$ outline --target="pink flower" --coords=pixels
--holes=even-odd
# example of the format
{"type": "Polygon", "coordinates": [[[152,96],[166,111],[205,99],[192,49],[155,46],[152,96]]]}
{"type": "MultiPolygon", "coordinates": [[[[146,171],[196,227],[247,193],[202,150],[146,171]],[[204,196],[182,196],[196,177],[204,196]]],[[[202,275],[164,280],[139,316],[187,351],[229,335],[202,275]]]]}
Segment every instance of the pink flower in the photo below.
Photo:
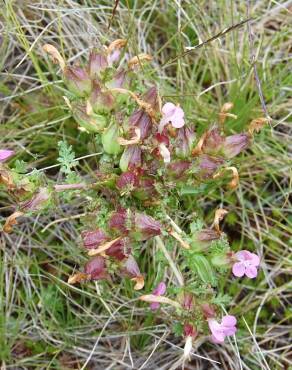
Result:
{"type": "Polygon", "coordinates": [[[184,111],[180,107],[173,104],[173,103],[167,102],[162,108],[162,118],[160,122],[159,129],[160,133],[163,129],[166,124],[171,123],[174,128],[179,128],[183,127],[185,123],[184,118],[184,111]]]}
{"type": "Polygon", "coordinates": [[[110,67],[119,60],[121,53],[122,52],[118,49],[116,49],[111,52],[113,53],[110,53],[107,57],[107,62],[110,67]]]}
{"type": "MultiPolygon", "coordinates": [[[[164,282],[160,282],[154,290],[152,294],[156,296],[161,296],[165,294],[166,290],[166,286],[164,282]]],[[[155,310],[159,308],[160,304],[157,302],[153,302],[150,304],[150,308],[153,310],[155,310]]]]}
{"type": "Polygon", "coordinates": [[[235,255],[236,259],[240,262],[236,262],[233,266],[232,270],[233,274],[237,277],[241,277],[245,275],[250,278],[255,278],[257,275],[257,267],[258,267],[260,263],[260,259],[257,255],[246,250],[238,251],[235,255]]]}
{"type": "Polygon", "coordinates": [[[2,149],[4,150],[0,150],[0,162],[4,162],[5,161],[13,155],[14,155],[14,151],[10,150],[2,149]]]}
{"type": "Polygon", "coordinates": [[[208,324],[212,334],[212,341],[215,343],[223,343],[226,336],[229,336],[234,335],[237,329],[235,325],[237,321],[235,317],[231,315],[227,315],[222,318],[222,321],[220,325],[219,322],[212,318],[208,319],[208,324]]]}

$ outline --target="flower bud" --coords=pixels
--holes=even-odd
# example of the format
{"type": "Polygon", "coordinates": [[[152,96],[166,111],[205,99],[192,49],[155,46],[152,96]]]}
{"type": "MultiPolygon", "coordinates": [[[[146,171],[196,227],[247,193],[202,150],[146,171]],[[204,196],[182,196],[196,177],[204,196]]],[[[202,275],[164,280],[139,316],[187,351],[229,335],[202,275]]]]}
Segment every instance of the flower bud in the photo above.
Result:
{"type": "Polygon", "coordinates": [[[116,184],[117,188],[124,191],[129,190],[133,190],[138,184],[138,176],[133,172],[128,171],[123,173],[122,173],[117,180],[116,184]]]}
{"type": "Polygon", "coordinates": [[[94,249],[105,243],[108,239],[108,238],[104,232],[104,231],[100,229],[95,229],[97,230],[89,231],[84,231],[81,233],[82,241],[83,239],[83,244],[86,249],[94,249]]]}
{"type": "Polygon", "coordinates": [[[131,251],[131,247],[129,243],[129,239],[128,238],[124,238],[116,241],[110,248],[106,250],[106,255],[113,257],[120,261],[124,260],[126,258],[130,255],[131,251]]]}
{"type": "Polygon", "coordinates": [[[207,319],[215,317],[216,311],[215,313],[214,307],[207,303],[203,303],[205,304],[201,304],[201,307],[204,318],[207,319]]]}
{"type": "Polygon", "coordinates": [[[232,158],[237,155],[246,148],[249,144],[249,137],[247,134],[241,133],[242,134],[237,134],[226,137],[224,142],[223,145],[223,153],[225,157],[229,159],[232,158]]]}
{"type": "Polygon", "coordinates": [[[26,201],[21,204],[21,209],[28,212],[31,211],[36,211],[47,205],[49,200],[50,200],[50,193],[47,188],[40,188],[40,189],[31,199],[26,201]]]}
{"type": "Polygon", "coordinates": [[[119,60],[121,52],[121,50],[120,49],[124,47],[126,45],[127,41],[128,40],[122,39],[118,39],[116,40],[115,40],[108,46],[107,51],[107,60],[110,67],[119,60]]]}
{"type": "Polygon", "coordinates": [[[209,242],[214,240],[218,240],[220,238],[220,234],[215,230],[211,229],[204,229],[197,233],[196,238],[198,241],[203,242],[209,242]]]}
{"type": "Polygon", "coordinates": [[[76,95],[81,97],[86,96],[90,93],[91,89],[91,81],[88,74],[87,73],[83,68],[76,66],[72,66],[74,67],[65,67],[64,70],[64,78],[67,86],[70,91],[76,95]]]}
{"type": "Polygon", "coordinates": [[[114,96],[109,92],[107,91],[102,91],[99,84],[97,82],[93,82],[93,88],[90,97],[90,103],[95,113],[107,112],[113,109],[115,102],[114,96]]]}
{"type": "Polygon", "coordinates": [[[222,254],[216,254],[212,256],[211,261],[212,264],[217,267],[225,267],[229,266],[230,260],[227,254],[226,253],[222,254]]]}
{"type": "Polygon", "coordinates": [[[201,155],[199,158],[199,162],[200,174],[203,178],[207,178],[211,177],[224,162],[225,161],[221,158],[212,157],[208,155],[201,155]]]}
{"type": "Polygon", "coordinates": [[[143,288],[144,286],[144,278],[141,274],[139,267],[137,263],[132,255],[129,255],[124,264],[124,273],[131,278],[131,280],[135,282],[136,283],[134,287],[135,290],[139,290],[143,288]]]}
{"type": "Polygon", "coordinates": [[[121,150],[121,147],[117,140],[119,136],[119,128],[117,124],[113,123],[106,129],[106,130],[102,135],[102,141],[103,147],[106,153],[110,154],[115,155],[119,154],[121,150]]]}
{"type": "Polygon", "coordinates": [[[172,177],[178,179],[182,177],[187,171],[190,167],[192,162],[180,160],[182,161],[172,162],[168,167],[168,174],[172,177]]]}
{"type": "Polygon", "coordinates": [[[202,146],[202,149],[204,153],[212,155],[215,155],[221,150],[224,139],[221,135],[219,129],[215,127],[206,133],[204,142],[202,146]]]}
{"type": "Polygon", "coordinates": [[[108,225],[110,229],[113,229],[118,231],[123,234],[127,234],[129,230],[128,226],[127,228],[129,222],[128,221],[130,214],[128,214],[127,210],[122,208],[115,212],[113,213],[110,218],[108,225]]]}
{"type": "Polygon", "coordinates": [[[195,136],[194,131],[190,128],[186,126],[185,126],[177,130],[178,131],[175,145],[176,147],[176,154],[180,157],[185,158],[190,156],[193,146],[195,140],[195,136]]]}
{"type": "Polygon", "coordinates": [[[129,255],[127,259],[125,260],[124,265],[124,271],[126,275],[132,278],[135,277],[140,276],[141,274],[139,267],[136,261],[132,255],[129,255]]]}
{"type": "Polygon", "coordinates": [[[141,166],[141,148],[137,145],[132,145],[125,149],[120,159],[120,167],[123,172],[125,172],[129,169],[131,169],[136,168],[141,166]]]}
{"type": "Polygon", "coordinates": [[[161,233],[161,229],[162,227],[160,223],[152,218],[152,217],[142,213],[135,213],[134,218],[134,224],[130,234],[135,240],[139,241],[143,241],[148,239],[154,236],[162,234],[161,233]]]}
{"type": "Polygon", "coordinates": [[[101,131],[106,125],[107,124],[107,120],[105,116],[99,114],[91,113],[90,115],[86,113],[86,108],[80,105],[77,105],[73,107],[73,115],[75,119],[79,126],[79,128],[87,132],[92,132],[96,133],[101,131]]]}
{"type": "Polygon", "coordinates": [[[14,151],[12,150],[2,149],[4,150],[0,150],[0,163],[1,163],[7,160],[12,156],[14,155],[14,151]]]}
{"type": "Polygon", "coordinates": [[[166,135],[165,130],[161,133],[157,133],[155,136],[155,138],[159,144],[166,144],[164,145],[168,146],[170,145],[170,141],[168,136],[166,135]]]}
{"type": "Polygon", "coordinates": [[[182,307],[186,310],[192,310],[193,306],[194,308],[193,296],[192,294],[185,292],[183,294],[182,307]]]}
{"type": "Polygon", "coordinates": [[[133,195],[138,199],[142,200],[146,200],[152,198],[154,198],[157,194],[157,192],[155,188],[155,181],[151,178],[141,178],[138,185],[134,190],[133,195]]]}
{"type": "Polygon", "coordinates": [[[93,280],[98,280],[108,278],[108,273],[106,272],[105,265],[105,260],[102,256],[97,256],[93,258],[88,262],[87,262],[84,268],[85,273],[88,274],[90,279],[93,280]]]}
{"type": "Polygon", "coordinates": [[[185,337],[189,336],[195,338],[198,334],[196,330],[192,324],[185,324],[184,327],[184,335],[185,337]]]}
{"type": "Polygon", "coordinates": [[[159,104],[160,106],[158,91],[156,86],[153,86],[143,95],[142,100],[151,105],[152,109],[157,112],[159,112],[160,109],[159,104]]]}
{"type": "Polygon", "coordinates": [[[100,77],[101,72],[105,70],[106,69],[108,65],[107,60],[105,55],[101,53],[94,50],[92,50],[89,56],[89,63],[88,65],[89,75],[91,79],[95,79],[100,77]]]}
{"type": "Polygon", "coordinates": [[[126,71],[122,69],[116,73],[111,80],[106,82],[106,87],[110,89],[121,88],[123,88],[126,82],[126,71]]]}
{"type": "Polygon", "coordinates": [[[196,330],[193,325],[189,324],[185,324],[184,327],[184,335],[186,339],[186,340],[184,348],[184,359],[190,359],[191,349],[192,351],[193,340],[198,334],[196,330]]]}
{"type": "Polygon", "coordinates": [[[150,116],[142,109],[138,109],[130,116],[129,120],[129,124],[139,128],[140,130],[140,135],[142,140],[146,139],[149,135],[151,131],[152,125],[152,121],[150,116]]]}
{"type": "MultiPolygon", "coordinates": [[[[164,282],[160,282],[157,286],[153,291],[152,294],[156,296],[163,296],[166,292],[166,284],[164,282]]],[[[157,302],[151,302],[150,304],[150,308],[153,310],[157,310],[160,306],[161,305],[157,302]]]]}

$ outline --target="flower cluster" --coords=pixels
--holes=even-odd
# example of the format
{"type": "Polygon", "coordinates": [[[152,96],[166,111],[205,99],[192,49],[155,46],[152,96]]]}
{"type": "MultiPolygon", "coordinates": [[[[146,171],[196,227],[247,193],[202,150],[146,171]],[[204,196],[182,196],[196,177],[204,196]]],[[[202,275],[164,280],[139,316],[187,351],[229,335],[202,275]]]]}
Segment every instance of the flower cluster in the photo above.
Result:
{"type": "Polygon", "coordinates": [[[165,256],[165,273],[163,279],[154,287],[151,294],[142,295],[140,299],[149,303],[153,314],[167,306],[172,308],[174,317],[182,326],[181,334],[186,338],[185,356],[189,354],[194,339],[201,334],[210,334],[213,343],[223,343],[226,336],[234,335],[236,331],[236,318],[231,315],[225,315],[219,323],[221,300],[216,300],[218,280],[229,271],[236,277],[256,278],[260,261],[257,255],[245,250],[236,253],[231,251],[226,237],[218,225],[228,211],[221,209],[216,210],[213,225],[205,226],[198,218],[190,222],[190,217],[181,225],[177,225],[176,216],[178,212],[187,210],[177,208],[183,195],[198,191],[203,186],[211,188],[227,179],[227,185],[233,189],[237,187],[239,180],[238,170],[230,162],[249,145],[253,133],[258,127],[253,121],[248,132],[227,135],[224,130],[224,124],[227,117],[236,118],[230,111],[234,106],[227,102],[218,114],[218,124],[213,126],[200,136],[196,135],[194,125],[190,123],[183,106],[170,101],[162,101],[157,85],[149,84],[146,89],[139,75],[140,66],[151,61],[151,55],[141,54],[131,58],[125,52],[126,40],[118,39],[106,47],[92,50],[85,65],[69,65],[54,46],[46,44],[44,49],[60,67],[64,83],[68,90],[64,99],[80,130],[86,135],[90,133],[95,135],[95,143],[102,154],[97,167],[92,169],[93,177],[79,183],[52,184],[48,179],[46,187],[37,182],[25,183],[3,163],[14,154],[9,150],[0,150],[0,181],[9,191],[19,195],[19,207],[6,221],[3,230],[11,233],[17,218],[45,208],[62,192],[82,192],[99,202],[101,211],[96,210],[96,222],[89,224],[81,233],[82,246],[90,258],[82,269],[68,278],[68,283],[74,284],[92,280],[114,281],[127,278],[134,282],[133,290],[143,290],[145,275],[139,266],[139,256],[143,246],[152,247],[157,244],[165,256]],[[178,286],[170,291],[167,286],[167,263],[173,271],[178,286]],[[178,254],[173,262],[170,252],[174,246],[178,246],[178,254]],[[187,283],[191,273],[196,284],[187,283]]]}

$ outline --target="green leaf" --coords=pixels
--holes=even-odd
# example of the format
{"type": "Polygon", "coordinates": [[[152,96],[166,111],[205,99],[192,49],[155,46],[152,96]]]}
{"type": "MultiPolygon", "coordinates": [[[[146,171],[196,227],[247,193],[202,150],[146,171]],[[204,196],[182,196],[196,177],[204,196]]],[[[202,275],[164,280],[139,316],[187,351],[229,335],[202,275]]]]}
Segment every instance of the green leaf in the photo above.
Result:
{"type": "Polygon", "coordinates": [[[73,150],[71,145],[70,145],[65,141],[60,141],[58,142],[59,152],[59,156],[57,160],[61,165],[61,172],[66,173],[64,174],[68,175],[72,172],[71,169],[72,167],[76,166],[78,162],[75,161],[75,154],[73,150]]]}
{"type": "Polygon", "coordinates": [[[194,195],[199,194],[205,192],[207,185],[205,184],[203,184],[197,187],[191,186],[183,186],[180,190],[180,195],[194,195]]]}
{"type": "Polygon", "coordinates": [[[216,283],[216,277],[212,268],[207,258],[204,256],[200,254],[193,254],[191,260],[192,258],[192,266],[195,270],[201,279],[204,283],[208,283],[215,287],[216,283]]]}

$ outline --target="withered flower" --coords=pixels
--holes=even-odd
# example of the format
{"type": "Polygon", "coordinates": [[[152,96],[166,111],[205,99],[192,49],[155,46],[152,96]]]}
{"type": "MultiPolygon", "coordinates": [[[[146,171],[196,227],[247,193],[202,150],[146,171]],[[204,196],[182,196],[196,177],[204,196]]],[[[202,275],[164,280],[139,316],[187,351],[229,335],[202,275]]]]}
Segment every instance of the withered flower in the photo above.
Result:
{"type": "Polygon", "coordinates": [[[145,62],[149,62],[153,59],[151,55],[143,53],[136,56],[135,56],[129,60],[128,64],[129,68],[134,68],[145,63],[145,62]]]}
{"type": "Polygon", "coordinates": [[[254,132],[259,132],[264,125],[270,121],[268,119],[264,117],[260,117],[260,118],[253,119],[250,124],[249,127],[248,131],[251,136],[253,136],[254,132]]]}
{"type": "Polygon", "coordinates": [[[21,204],[21,209],[26,212],[38,211],[39,210],[43,207],[48,204],[48,200],[49,201],[51,196],[50,191],[46,188],[40,188],[38,192],[30,199],[26,201],[21,204]]]}
{"type": "Polygon", "coordinates": [[[16,211],[7,218],[3,227],[3,231],[6,233],[11,233],[14,225],[18,224],[17,219],[19,217],[20,217],[25,214],[24,213],[19,211],[16,211]]]}
{"type": "Polygon", "coordinates": [[[214,222],[213,220],[214,229],[215,229],[217,233],[221,234],[220,225],[220,221],[222,221],[228,212],[228,211],[222,208],[220,208],[215,211],[214,222]]]}

